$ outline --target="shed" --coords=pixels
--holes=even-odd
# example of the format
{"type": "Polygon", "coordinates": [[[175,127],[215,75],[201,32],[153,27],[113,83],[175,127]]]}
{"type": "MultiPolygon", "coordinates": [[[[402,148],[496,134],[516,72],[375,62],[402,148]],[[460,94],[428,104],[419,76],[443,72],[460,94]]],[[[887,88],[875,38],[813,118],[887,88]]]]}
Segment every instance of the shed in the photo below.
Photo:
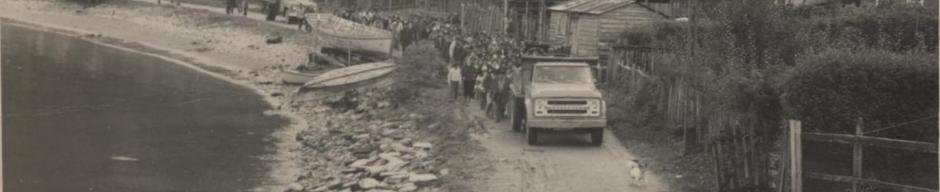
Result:
{"type": "Polygon", "coordinates": [[[644,4],[639,3],[635,0],[575,0],[549,7],[550,15],[549,39],[552,44],[571,46],[571,56],[598,56],[624,32],[646,30],[650,28],[655,21],[670,17],[644,4]]]}

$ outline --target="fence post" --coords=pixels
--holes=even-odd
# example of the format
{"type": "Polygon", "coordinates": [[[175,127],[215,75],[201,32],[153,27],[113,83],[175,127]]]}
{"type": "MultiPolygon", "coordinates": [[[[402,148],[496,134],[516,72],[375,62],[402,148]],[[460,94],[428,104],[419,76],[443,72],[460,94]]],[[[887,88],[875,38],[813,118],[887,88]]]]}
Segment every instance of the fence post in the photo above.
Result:
{"type": "Polygon", "coordinates": [[[802,176],[801,163],[802,159],[801,150],[801,122],[797,120],[789,120],[789,135],[790,141],[789,139],[790,175],[790,186],[791,192],[802,192],[802,176]]]}
{"type": "MultiPolygon", "coordinates": [[[[855,179],[852,184],[852,188],[853,192],[857,192],[860,191],[860,181],[859,181],[862,177],[862,169],[863,147],[860,141],[853,143],[853,176],[855,179]]],[[[855,131],[855,135],[860,137],[863,136],[863,128],[862,126],[863,120],[860,116],[856,122],[855,131]]]]}

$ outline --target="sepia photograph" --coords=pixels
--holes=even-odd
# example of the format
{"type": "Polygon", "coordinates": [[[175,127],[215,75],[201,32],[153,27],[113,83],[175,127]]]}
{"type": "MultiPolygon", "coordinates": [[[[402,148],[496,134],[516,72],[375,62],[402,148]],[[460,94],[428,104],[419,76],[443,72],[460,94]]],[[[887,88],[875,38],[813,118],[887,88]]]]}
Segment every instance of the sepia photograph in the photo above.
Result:
{"type": "Polygon", "coordinates": [[[940,89],[938,0],[0,0],[0,192],[723,192],[940,192],[940,160],[938,156],[940,89]]]}

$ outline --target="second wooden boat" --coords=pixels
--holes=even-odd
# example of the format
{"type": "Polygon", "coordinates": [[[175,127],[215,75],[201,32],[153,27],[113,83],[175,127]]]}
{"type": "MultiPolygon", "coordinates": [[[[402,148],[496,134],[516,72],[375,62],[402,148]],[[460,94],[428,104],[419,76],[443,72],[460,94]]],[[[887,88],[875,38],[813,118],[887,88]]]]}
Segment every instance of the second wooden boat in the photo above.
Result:
{"type": "Polygon", "coordinates": [[[392,32],[347,20],[331,14],[311,14],[306,17],[307,21],[313,28],[321,44],[325,47],[333,47],[344,50],[352,50],[373,52],[385,54],[390,54],[393,37],[392,32]]]}
{"type": "Polygon", "coordinates": [[[323,73],[312,80],[304,84],[303,89],[309,90],[312,89],[319,89],[354,85],[373,80],[378,79],[387,75],[394,71],[396,67],[394,63],[386,62],[378,62],[374,63],[371,63],[356,65],[348,67],[337,69],[323,73]]]}
{"type": "Polygon", "coordinates": [[[280,73],[281,81],[286,84],[303,84],[312,80],[316,78],[320,73],[311,73],[289,70],[281,70],[280,73]]]}

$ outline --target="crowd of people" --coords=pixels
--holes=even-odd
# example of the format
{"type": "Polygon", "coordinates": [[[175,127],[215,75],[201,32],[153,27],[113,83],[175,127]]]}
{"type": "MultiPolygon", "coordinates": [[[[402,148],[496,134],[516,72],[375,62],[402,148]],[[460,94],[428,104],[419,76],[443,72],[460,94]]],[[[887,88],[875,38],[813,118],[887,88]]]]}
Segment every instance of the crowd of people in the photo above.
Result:
{"type": "Polygon", "coordinates": [[[494,35],[484,32],[476,32],[461,29],[457,15],[433,16],[412,15],[404,16],[379,12],[375,10],[356,11],[348,10],[335,10],[334,15],[359,23],[392,31],[395,37],[394,44],[395,49],[402,50],[410,45],[423,40],[431,41],[449,63],[448,79],[454,99],[462,103],[472,103],[477,105],[486,112],[488,116],[499,122],[505,117],[507,104],[512,96],[509,88],[512,70],[520,63],[523,47],[521,42],[504,36],[494,35]]]}
{"type": "Polygon", "coordinates": [[[485,33],[474,33],[454,37],[448,50],[448,57],[450,61],[449,82],[454,88],[453,93],[456,98],[461,96],[466,100],[476,99],[479,105],[488,115],[497,121],[501,121],[507,111],[506,107],[512,96],[509,87],[512,73],[520,64],[522,46],[519,42],[509,38],[489,35],[485,33]]]}

